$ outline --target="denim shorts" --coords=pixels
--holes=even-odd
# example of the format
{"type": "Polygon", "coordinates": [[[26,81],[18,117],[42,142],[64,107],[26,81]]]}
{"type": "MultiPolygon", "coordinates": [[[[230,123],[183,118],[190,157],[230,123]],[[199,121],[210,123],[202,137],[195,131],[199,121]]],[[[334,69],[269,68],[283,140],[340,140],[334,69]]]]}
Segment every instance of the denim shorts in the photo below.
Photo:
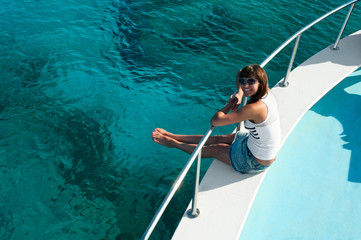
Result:
{"type": "Polygon", "coordinates": [[[249,134],[249,133],[240,132],[236,132],[235,138],[231,146],[230,145],[229,155],[231,164],[234,169],[239,172],[244,173],[258,173],[263,171],[267,169],[269,166],[263,165],[259,163],[255,160],[255,158],[248,148],[247,146],[247,142],[249,134]]]}

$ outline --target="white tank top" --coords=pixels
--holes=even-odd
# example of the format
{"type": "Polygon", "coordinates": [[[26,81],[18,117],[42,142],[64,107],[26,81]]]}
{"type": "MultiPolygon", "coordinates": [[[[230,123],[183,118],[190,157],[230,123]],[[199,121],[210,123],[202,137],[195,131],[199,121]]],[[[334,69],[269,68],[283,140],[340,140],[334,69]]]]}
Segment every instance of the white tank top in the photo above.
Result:
{"type": "Polygon", "coordinates": [[[261,160],[271,160],[275,158],[280,148],[281,136],[280,121],[277,103],[271,91],[268,91],[266,97],[259,100],[266,104],[268,110],[266,119],[262,123],[256,124],[253,123],[248,120],[245,121],[245,128],[250,132],[250,136],[248,137],[247,146],[253,155],[257,158],[261,160]]]}

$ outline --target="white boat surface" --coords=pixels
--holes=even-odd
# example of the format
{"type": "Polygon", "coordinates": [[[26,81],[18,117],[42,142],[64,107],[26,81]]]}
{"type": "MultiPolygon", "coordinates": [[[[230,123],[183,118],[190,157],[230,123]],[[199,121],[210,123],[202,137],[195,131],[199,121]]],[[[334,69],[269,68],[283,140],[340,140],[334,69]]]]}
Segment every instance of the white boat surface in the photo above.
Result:
{"type": "MultiPolygon", "coordinates": [[[[239,239],[242,230],[255,197],[262,182],[268,171],[258,174],[241,174],[235,171],[229,166],[217,160],[214,160],[203,178],[199,187],[198,200],[198,207],[200,210],[200,215],[196,218],[191,219],[185,212],[172,238],[176,240],[193,239],[239,239]]],[[[344,38],[340,41],[338,50],[333,50],[331,45],[327,47],[307,60],[290,72],[288,79],[290,83],[288,87],[281,87],[282,80],[271,89],[277,100],[281,119],[282,141],[282,145],[299,121],[308,110],[328,92],[349,75],[361,66],[361,30],[344,38]]],[[[192,208],[190,203],[187,209],[192,208]]]]}

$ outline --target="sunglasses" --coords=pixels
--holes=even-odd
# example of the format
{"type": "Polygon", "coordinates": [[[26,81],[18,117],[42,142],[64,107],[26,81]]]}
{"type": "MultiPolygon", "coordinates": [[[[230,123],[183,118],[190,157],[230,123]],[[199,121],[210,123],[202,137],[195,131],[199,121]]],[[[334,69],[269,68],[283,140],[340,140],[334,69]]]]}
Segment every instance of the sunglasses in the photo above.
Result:
{"type": "Polygon", "coordinates": [[[245,85],[246,83],[250,86],[254,85],[254,84],[258,81],[252,78],[241,78],[240,77],[239,82],[241,85],[245,85]]]}

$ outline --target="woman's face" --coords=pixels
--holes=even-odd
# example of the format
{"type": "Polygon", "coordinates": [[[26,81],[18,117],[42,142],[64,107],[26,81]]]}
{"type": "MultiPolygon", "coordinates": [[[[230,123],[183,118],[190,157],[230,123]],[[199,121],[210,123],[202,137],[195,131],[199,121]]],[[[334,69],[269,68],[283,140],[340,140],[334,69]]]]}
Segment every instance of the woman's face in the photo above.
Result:
{"type": "Polygon", "coordinates": [[[246,97],[250,97],[257,93],[259,86],[259,81],[253,76],[249,76],[251,77],[242,77],[239,79],[239,83],[238,87],[242,89],[243,92],[246,97]]]}

